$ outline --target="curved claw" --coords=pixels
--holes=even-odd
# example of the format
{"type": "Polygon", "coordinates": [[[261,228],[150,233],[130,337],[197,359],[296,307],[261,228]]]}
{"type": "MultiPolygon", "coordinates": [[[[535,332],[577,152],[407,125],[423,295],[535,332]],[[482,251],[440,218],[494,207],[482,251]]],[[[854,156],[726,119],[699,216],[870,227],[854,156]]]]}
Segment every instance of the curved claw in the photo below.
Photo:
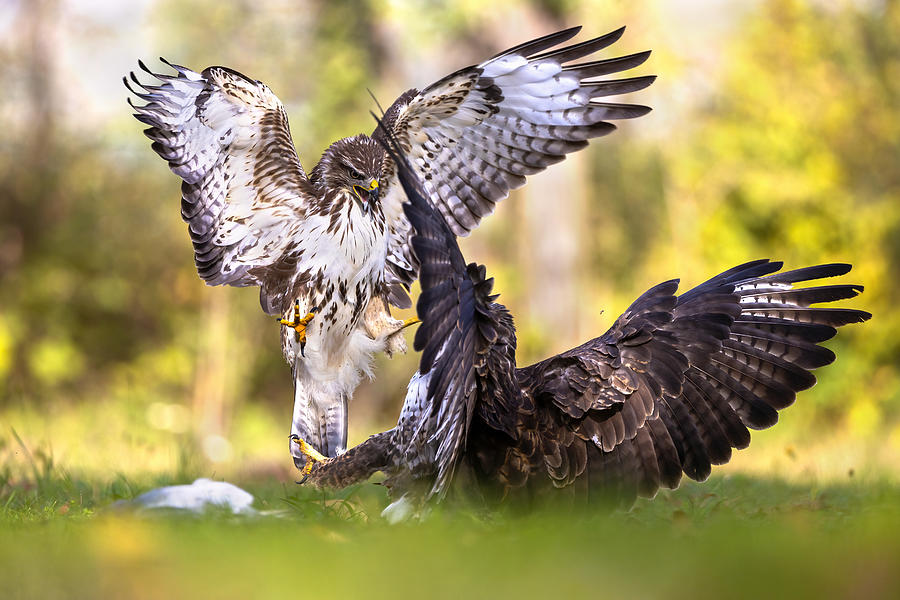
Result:
{"type": "Polygon", "coordinates": [[[312,470],[315,463],[326,461],[328,459],[296,434],[291,434],[290,440],[299,446],[299,451],[306,459],[306,463],[301,471],[303,476],[302,480],[298,483],[302,484],[307,480],[312,470]]]}
{"type": "Polygon", "coordinates": [[[294,303],[294,313],[291,320],[281,318],[276,320],[282,325],[294,329],[296,333],[296,338],[300,345],[301,356],[305,356],[304,352],[307,336],[307,327],[319,310],[318,306],[311,308],[307,315],[302,318],[300,316],[299,299],[294,303]]]}
{"type": "Polygon", "coordinates": [[[400,328],[400,330],[404,329],[412,325],[419,323],[421,323],[421,320],[417,317],[411,317],[403,321],[403,322],[400,328]]]}

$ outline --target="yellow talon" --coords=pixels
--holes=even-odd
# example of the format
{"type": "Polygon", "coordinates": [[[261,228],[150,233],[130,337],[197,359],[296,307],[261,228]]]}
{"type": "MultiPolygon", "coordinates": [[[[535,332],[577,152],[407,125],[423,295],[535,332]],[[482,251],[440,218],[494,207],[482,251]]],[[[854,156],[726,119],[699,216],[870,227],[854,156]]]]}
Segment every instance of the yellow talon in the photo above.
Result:
{"type": "Polygon", "coordinates": [[[289,320],[282,318],[278,320],[281,325],[295,329],[297,336],[297,340],[301,345],[301,354],[306,343],[307,333],[307,327],[319,310],[317,306],[313,308],[302,318],[300,318],[299,300],[294,303],[294,311],[293,318],[289,320]]]}
{"type": "Polygon", "coordinates": [[[413,317],[406,319],[402,324],[399,330],[405,329],[405,328],[410,326],[421,322],[421,320],[417,317],[413,317]]]}
{"type": "MultiPolygon", "coordinates": [[[[301,319],[295,320],[280,319],[279,321],[281,324],[292,328],[305,339],[307,325],[312,320],[316,313],[316,311],[311,311],[301,319]]],[[[299,313],[295,316],[299,317],[299,313]]]]}
{"type": "Polygon", "coordinates": [[[291,437],[291,441],[299,445],[299,450],[307,459],[304,468],[301,470],[301,474],[305,477],[311,473],[314,463],[329,460],[325,456],[320,453],[314,448],[297,435],[293,434],[291,437]]]}

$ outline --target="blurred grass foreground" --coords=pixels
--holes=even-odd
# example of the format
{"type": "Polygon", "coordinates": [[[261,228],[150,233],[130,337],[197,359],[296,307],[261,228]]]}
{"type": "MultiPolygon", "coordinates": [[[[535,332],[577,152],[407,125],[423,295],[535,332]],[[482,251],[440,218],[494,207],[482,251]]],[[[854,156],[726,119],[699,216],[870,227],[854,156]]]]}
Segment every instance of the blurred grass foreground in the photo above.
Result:
{"type": "MultiPolygon", "coordinates": [[[[505,0],[492,5],[391,0],[286,2],[8,0],[0,7],[0,347],[0,597],[268,597],[302,590],[310,595],[458,597],[454,590],[479,589],[478,596],[617,592],[642,596],[759,596],[765,585],[827,597],[885,596],[898,589],[900,442],[900,138],[900,0],[815,1],[505,0]],[[639,99],[655,110],[532,180],[503,203],[462,247],[468,259],[485,263],[518,322],[521,364],[564,350],[601,333],[637,294],[659,281],[680,276],[686,287],[745,260],[769,256],[793,267],[834,261],[854,263],[848,279],[867,288],[851,305],[874,313],[871,323],[843,330],[831,346],[838,358],[770,431],[754,433],[752,444],[704,485],[691,484],[612,517],[546,510],[527,517],[441,512],[419,527],[388,528],[376,518],[387,496],[372,484],[327,497],[295,486],[286,442],[291,410],[290,379],[280,353],[278,327],[259,310],[255,289],[205,288],[194,271],[190,242],[179,217],[178,179],[153,154],[126,104],[120,76],[158,54],[195,69],[223,63],[267,83],[285,103],[300,158],[310,168],[330,140],[372,129],[370,88],[384,106],[410,86],[420,86],[517,43],[572,24],[585,25],[583,37],[629,26],[616,52],[655,51],[640,73],[661,76],[639,99]],[[232,480],[257,495],[257,507],[279,518],[236,522],[225,514],[199,519],[135,521],[107,507],[158,485],[188,482],[199,476],[232,480]],[[235,562],[250,576],[241,584],[226,575],[235,562]]],[[[417,359],[413,355],[378,362],[377,380],[359,388],[351,410],[351,443],[392,424],[417,359]]]]}

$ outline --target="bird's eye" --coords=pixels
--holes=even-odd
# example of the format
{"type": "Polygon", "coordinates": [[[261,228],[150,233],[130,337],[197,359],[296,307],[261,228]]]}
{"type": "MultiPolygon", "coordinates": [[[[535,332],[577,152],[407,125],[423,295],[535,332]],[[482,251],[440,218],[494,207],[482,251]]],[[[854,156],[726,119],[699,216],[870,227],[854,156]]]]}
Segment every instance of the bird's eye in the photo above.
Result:
{"type": "Polygon", "coordinates": [[[352,168],[349,168],[349,175],[354,179],[360,179],[363,177],[362,176],[359,172],[352,168]]]}

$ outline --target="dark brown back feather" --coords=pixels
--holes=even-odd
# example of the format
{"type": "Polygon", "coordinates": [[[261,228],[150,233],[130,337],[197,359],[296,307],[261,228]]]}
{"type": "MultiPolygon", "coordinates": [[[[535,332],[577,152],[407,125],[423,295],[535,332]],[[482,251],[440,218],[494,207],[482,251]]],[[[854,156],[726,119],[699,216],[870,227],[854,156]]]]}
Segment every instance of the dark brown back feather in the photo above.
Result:
{"type": "Polygon", "coordinates": [[[651,289],[635,302],[606,334],[575,349],[518,371],[521,386],[533,399],[547,452],[531,466],[537,479],[543,470],[556,485],[571,483],[580,468],[560,442],[587,447],[588,462],[586,471],[592,496],[606,496],[619,505],[628,505],[638,496],[652,496],[659,487],[676,487],[683,472],[696,481],[708,477],[713,465],[729,461],[732,448],[745,448],[750,440],[748,428],[765,428],[777,422],[778,411],[794,402],[796,392],[812,386],[816,379],[808,370],[831,362],[835,355],[817,344],[835,335],[837,326],[869,319],[868,312],[846,309],[809,308],[809,304],[853,297],[863,289],[857,285],[837,285],[790,289],[786,285],[846,273],[849,265],[823,265],[776,274],[781,263],[756,261],[731,269],[666,303],[666,294],[673,294],[672,282],[651,289]],[[565,429],[576,435],[563,435],[565,429]]]}

